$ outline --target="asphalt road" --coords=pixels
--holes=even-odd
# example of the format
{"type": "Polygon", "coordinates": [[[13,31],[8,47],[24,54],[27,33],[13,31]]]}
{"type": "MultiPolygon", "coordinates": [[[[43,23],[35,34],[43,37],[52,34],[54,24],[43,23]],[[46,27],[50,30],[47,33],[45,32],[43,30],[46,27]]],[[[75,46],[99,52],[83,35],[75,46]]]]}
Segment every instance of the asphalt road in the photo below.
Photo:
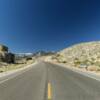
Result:
{"type": "Polygon", "coordinates": [[[1,80],[0,83],[0,100],[100,100],[100,82],[88,77],[82,75],[72,71],[70,69],[64,68],[60,66],[53,64],[41,62],[39,63],[28,70],[24,71],[25,72],[16,73],[16,74],[13,78],[9,78],[12,76],[7,77],[8,79],[1,80]]]}

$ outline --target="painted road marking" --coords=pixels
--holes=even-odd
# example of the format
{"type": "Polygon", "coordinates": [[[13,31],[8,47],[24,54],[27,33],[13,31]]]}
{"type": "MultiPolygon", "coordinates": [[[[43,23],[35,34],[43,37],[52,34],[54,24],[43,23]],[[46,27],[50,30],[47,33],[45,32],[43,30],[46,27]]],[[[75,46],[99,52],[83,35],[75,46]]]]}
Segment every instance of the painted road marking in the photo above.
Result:
{"type": "Polygon", "coordinates": [[[49,82],[48,84],[48,100],[51,100],[52,98],[51,84],[49,82]]]}

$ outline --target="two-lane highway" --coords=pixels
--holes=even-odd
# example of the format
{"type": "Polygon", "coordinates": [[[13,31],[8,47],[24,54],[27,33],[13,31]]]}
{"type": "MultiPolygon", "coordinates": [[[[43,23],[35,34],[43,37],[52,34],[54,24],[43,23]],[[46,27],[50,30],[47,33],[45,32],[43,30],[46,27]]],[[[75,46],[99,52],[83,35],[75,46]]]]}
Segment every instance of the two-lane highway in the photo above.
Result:
{"type": "Polygon", "coordinates": [[[100,100],[100,82],[88,77],[82,75],[72,71],[66,68],[64,68],[60,66],[53,64],[41,62],[39,63],[23,73],[19,75],[16,75],[15,77],[8,80],[0,83],[0,100],[100,100]]]}

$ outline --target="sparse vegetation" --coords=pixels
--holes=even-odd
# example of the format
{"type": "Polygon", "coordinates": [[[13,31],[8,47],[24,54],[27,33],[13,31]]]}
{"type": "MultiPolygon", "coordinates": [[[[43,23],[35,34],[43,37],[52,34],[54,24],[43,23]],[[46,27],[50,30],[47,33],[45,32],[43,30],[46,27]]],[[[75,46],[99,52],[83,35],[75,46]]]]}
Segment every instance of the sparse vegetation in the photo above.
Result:
{"type": "MultiPolygon", "coordinates": [[[[66,63],[72,65],[70,66],[82,67],[80,66],[87,68],[89,70],[91,70],[100,71],[100,42],[98,41],[96,42],[90,42],[78,44],[71,47],[65,49],[59,52],[59,55],[61,56],[56,56],[56,59],[58,59],[58,61],[62,59],[64,59],[66,63]]],[[[62,63],[64,62],[62,61],[61,61],[62,63]]]]}
{"type": "Polygon", "coordinates": [[[0,66],[0,73],[3,72],[13,70],[24,67],[35,62],[35,60],[30,60],[25,63],[21,63],[9,64],[4,63],[0,64],[1,68],[0,66]]]}
{"type": "Polygon", "coordinates": [[[22,56],[21,54],[17,55],[14,54],[9,52],[9,50],[7,46],[1,45],[0,46],[0,73],[7,71],[16,69],[21,68],[34,62],[35,61],[32,57],[32,55],[30,55],[24,56],[26,55],[22,56]]]}

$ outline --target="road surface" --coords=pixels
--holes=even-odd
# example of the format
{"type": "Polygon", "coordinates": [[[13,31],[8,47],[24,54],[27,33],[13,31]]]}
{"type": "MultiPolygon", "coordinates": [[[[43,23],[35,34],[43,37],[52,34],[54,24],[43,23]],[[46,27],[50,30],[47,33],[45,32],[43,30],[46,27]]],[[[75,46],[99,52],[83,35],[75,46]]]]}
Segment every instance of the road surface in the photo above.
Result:
{"type": "Polygon", "coordinates": [[[23,72],[19,72],[13,77],[10,76],[6,79],[0,80],[0,100],[100,100],[100,82],[88,77],[82,75],[78,73],[74,72],[69,69],[53,64],[41,62],[36,65],[23,72]]]}

